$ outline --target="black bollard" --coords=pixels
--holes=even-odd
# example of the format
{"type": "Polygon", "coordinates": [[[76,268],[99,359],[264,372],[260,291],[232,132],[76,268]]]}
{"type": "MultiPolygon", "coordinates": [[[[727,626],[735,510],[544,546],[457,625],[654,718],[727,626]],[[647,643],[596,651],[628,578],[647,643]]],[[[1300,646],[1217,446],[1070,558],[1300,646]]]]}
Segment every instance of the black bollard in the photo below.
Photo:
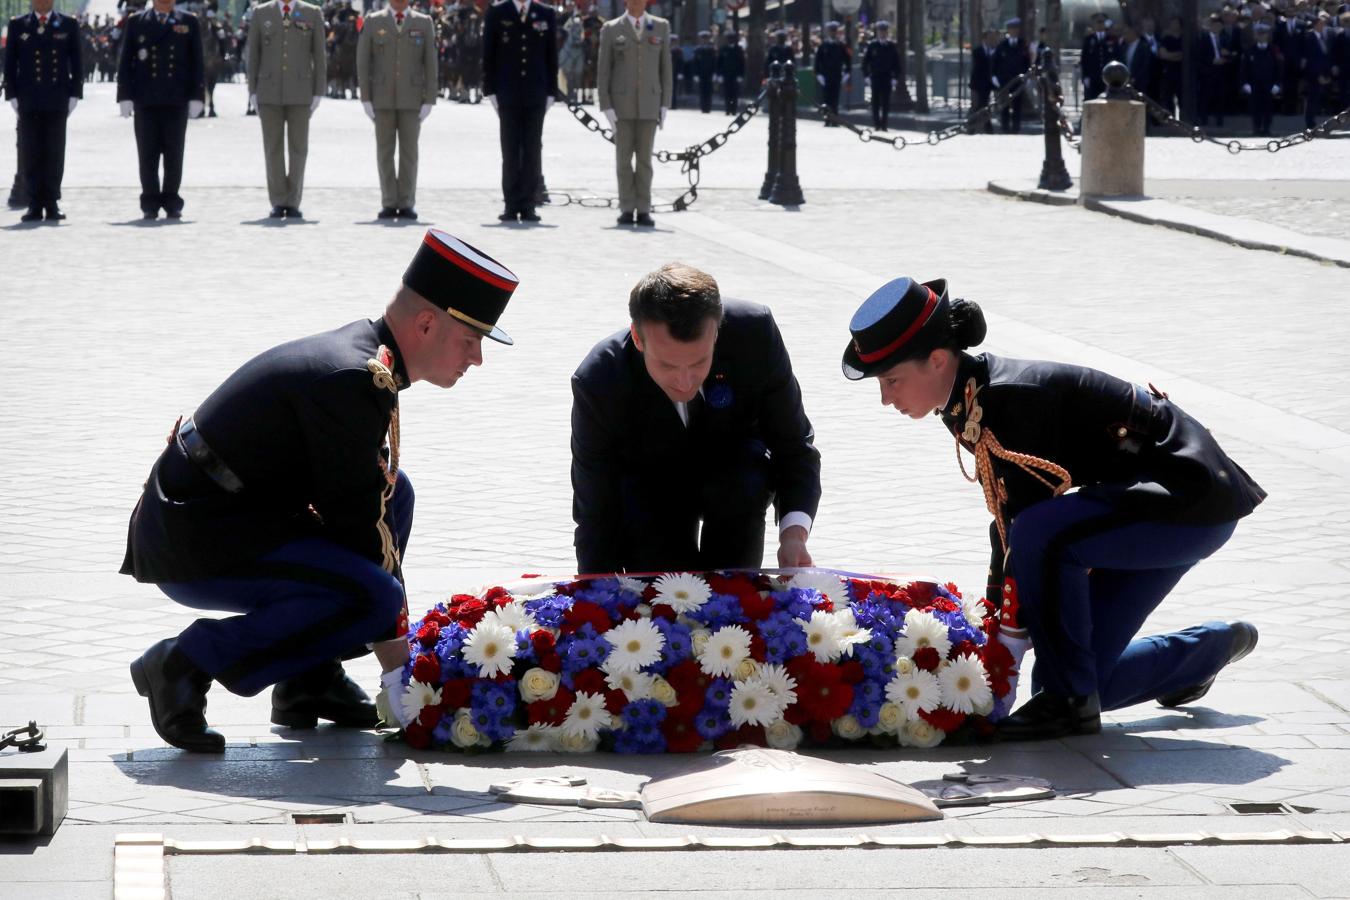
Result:
{"type": "Polygon", "coordinates": [[[769,200],[780,167],[781,147],[781,89],[782,63],[776,60],[770,67],[770,75],[766,85],[766,103],[769,115],[766,172],[759,193],[759,200],[769,200]]]}
{"type": "Polygon", "coordinates": [[[797,84],[794,64],[790,60],[783,63],[783,74],[779,94],[780,124],[780,139],[779,166],[768,201],[774,204],[786,206],[800,205],[805,203],[797,173],[796,139],[797,105],[797,84]]]}
{"type": "Polygon", "coordinates": [[[1057,111],[1060,103],[1060,88],[1056,63],[1053,50],[1043,46],[1038,61],[1042,69],[1039,79],[1043,111],[1043,123],[1045,152],[1042,170],[1038,184],[1039,189],[1062,191],[1072,188],[1072,182],[1064,163],[1057,111]]]}

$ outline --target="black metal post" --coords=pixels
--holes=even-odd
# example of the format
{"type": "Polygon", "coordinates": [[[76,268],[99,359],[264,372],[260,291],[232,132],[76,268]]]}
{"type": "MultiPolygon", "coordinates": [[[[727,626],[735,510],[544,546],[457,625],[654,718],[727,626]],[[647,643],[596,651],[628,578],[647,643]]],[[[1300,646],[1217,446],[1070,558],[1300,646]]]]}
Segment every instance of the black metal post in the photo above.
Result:
{"type": "Polygon", "coordinates": [[[768,80],[766,84],[766,101],[769,117],[766,172],[759,193],[759,200],[769,200],[781,164],[782,70],[782,63],[776,60],[771,66],[768,80]]]}
{"type": "Polygon", "coordinates": [[[784,65],[779,99],[780,113],[780,145],[779,166],[768,201],[777,205],[796,206],[805,203],[797,173],[796,140],[797,99],[797,80],[794,63],[789,60],[784,65]]]}
{"type": "Polygon", "coordinates": [[[1043,122],[1045,153],[1038,187],[1045,190],[1063,191],[1072,187],[1072,181],[1066,169],[1063,156],[1058,112],[1060,101],[1060,89],[1055,52],[1049,47],[1042,47],[1038,61],[1042,69],[1042,74],[1039,80],[1042,94],[1043,122]]]}

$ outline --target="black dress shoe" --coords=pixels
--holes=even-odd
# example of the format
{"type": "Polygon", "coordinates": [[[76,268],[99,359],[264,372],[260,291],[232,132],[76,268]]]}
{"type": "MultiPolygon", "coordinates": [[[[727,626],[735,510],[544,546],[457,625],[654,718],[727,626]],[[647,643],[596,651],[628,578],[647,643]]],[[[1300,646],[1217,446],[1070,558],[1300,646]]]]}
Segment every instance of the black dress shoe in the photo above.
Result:
{"type": "Polygon", "coordinates": [[[272,206],[268,216],[270,218],[277,219],[284,218],[286,215],[285,207],[279,206],[272,206]]]}
{"type": "Polygon", "coordinates": [[[617,224],[622,225],[633,225],[635,221],[634,214],[632,211],[624,211],[617,218],[617,224]]]}
{"type": "Polygon", "coordinates": [[[271,721],[275,724],[293,728],[315,728],[320,717],[339,726],[361,728],[374,728],[379,723],[375,705],[363,689],[345,674],[340,663],[333,661],[290,679],[277,683],[273,688],[271,721]]]}
{"type": "Polygon", "coordinates": [[[397,214],[398,218],[411,221],[416,221],[418,217],[415,209],[411,207],[397,209],[397,214]]]}
{"type": "Polygon", "coordinates": [[[1100,733],[1101,728],[1099,699],[1095,693],[1084,697],[1066,697],[1043,690],[1000,723],[997,730],[998,738],[1007,741],[1045,740],[1075,735],[1100,733]]]}
{"type": "Polygon", "coordinates": [[[214,108],[211,108],[207,115],[207,116],[213,118],[218,116],[214,108]]]}
{"type": "Polygon", "coordinates": [[[377,219],[392,219],[398,217],[398,210],[388,207],[382,207],[377,215],[377,219]]]}
{"type": "Polygon", "coordinates": [[[32,207],[27,210],[21,218],[21,222],[26,222],[41,221],[43,217],[43,212],[40,208],[32,207]]]}
{"type": "Polygon", "coordinates": [[[520,221],[525,222],[536,223],[541,221],[541,218],[533,208],[520,212],[520,221]]]}
{"type": "Polygon", "coordinates": [[[497,216],[498,220],[504,222],[512,222],[517,220],[518,214],[514,211],[507,210],[497,216]]]}
{"type": "Polygon", "coordinates": [[[170,745],[192,752],[224,752],[225,740],[221,734],[209,728],[205,719],[206,693],[211,684],[211,678],[195,666],[178,650],[174,639],[166,639],[153,646],[130,666],[134,687],[140,695],[149,699],[152,723],[157,734],[170,745]]]}
{"type": "Polygon", "coordinates": [[[639,213],[636,217],[636,223],[638,226],[649,227],[654,227],[655,223],[652,217],[649,213],[639,213]]]}
{"type": "Polygon", "coordinates": [[[176,220],[181,219],[182,215],[181,210],[166,210],[165,214],[167,218],[176,220]]]}
{"type": "MultiPolygon", "coordinates": [[[[1259,636],[1255,626],[1244,621],[1234,621],[1227,623],[1232,631],[1232,643],[1229,659],[1223,664],[1226,666],[1239,660],[1250,654],[1257,644],[1259,636]]],[[[1204,682],[1158,697],[1157,701],[1163,707],[1172,708],[1190,704],[1200,699],[1207,694],[1217,678],[1217,673],[1204,682]]]]}
{"type": "Polygon", "coordinates": [[[143,211],[142,216],[144,220],[156,220],[158,216],[158,211],[156,210],[143,211]]]}
{"type": "Polygon", "coordinates": [[[289,206],[284,208],[287,218],[300,219],[304,218],[302,211],[297,207],[289,206]]]}
{"type": "Polygon", "coordinates": [[[60,211],[59,207],[54,204],[46,208],[45,213],[45,217],[47,221],[60,221],[66,219],[66,215],[60,211]]]}

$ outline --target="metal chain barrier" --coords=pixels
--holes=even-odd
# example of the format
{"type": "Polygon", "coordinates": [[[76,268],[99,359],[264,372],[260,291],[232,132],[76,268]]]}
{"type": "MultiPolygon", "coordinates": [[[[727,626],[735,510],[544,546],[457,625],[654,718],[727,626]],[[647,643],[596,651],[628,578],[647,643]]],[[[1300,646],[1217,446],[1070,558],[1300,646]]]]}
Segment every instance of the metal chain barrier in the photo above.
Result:
{"type": "Polygon", "coordinates": [[[1075,131],[1073,126],[1064,110],[1063,102],[1064,97],[1057,77],[1053,77],[1049,72],[1043,71],[1039,77],[1046,82],[1046,89],[1044,93],[1048,101],[1053,103],[1055,116],[1061,136],[1070,147],[1082,154],[1081,138],[1075,131]]]}
{"type": "Polygon", "coordinates": [[[1160,104],[1141,92],[1131,84],[1122,89],[1133,99],[1144,103],[1154,121],[1190,138],[1197,143],[1207,142],[1222,146],[1234,155],[1251,151],[1266,151],[1272,153],[1317,139],[1330,137],[1333,130],[1342,125],[1350,124],[1350,108],[1345,109],[1313,128],[1263,142],[1247,143],[1234,139],[1219,139],[1208,134],[1202,127],[1185,123],[1160,104]]]}
{"type": "MultiPolygon", "coordinates": [[[[673,201],[653,205],[653,211],[684,211],[698,199],[698,187],[701,175],[701,160],[727,144],[732,136],[741,131],[759,111],[768,91],[767,85],[724,129],[698,144],[690,145],[682,151],[674,152],[666,150],[657,151],[652,155],[660,164],[680,162],[681,172],[686,177],[690,186],[673,201]]],[[[577,196],[565,192],[549,190],[551,205],[577,205],[588,208],[617,208],[619,201],[616,196],[577,196]]],[[[589,131],[596,133],[610,143],[615,142],[613,129],[606,127],[578,103],[569,100],[560,92],[557,96],[577,121],[589,131]]]]}

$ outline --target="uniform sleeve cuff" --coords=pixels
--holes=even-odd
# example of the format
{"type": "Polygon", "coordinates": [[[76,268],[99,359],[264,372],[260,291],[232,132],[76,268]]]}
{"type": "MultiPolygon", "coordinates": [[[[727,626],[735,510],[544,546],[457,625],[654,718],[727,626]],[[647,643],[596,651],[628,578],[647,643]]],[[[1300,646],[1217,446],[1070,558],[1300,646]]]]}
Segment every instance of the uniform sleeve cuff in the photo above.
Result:
{"type": "Polygon", "coordinates": [[[782,517],[779,523],[780,534],[790,528],[795,526],[799,526],[803,527],[809,536],[813,523],[812,517],[805,513],[800,511],[794,511],[786,514],[782,517]]]}

